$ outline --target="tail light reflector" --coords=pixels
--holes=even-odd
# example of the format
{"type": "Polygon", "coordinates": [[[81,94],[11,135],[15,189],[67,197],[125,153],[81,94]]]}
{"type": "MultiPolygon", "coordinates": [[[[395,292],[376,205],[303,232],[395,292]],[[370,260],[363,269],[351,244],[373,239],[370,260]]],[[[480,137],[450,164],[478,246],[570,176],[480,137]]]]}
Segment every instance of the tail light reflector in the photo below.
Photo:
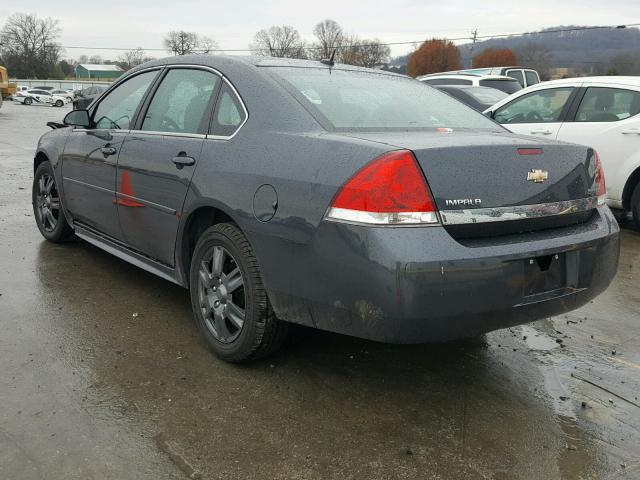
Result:
{"type": "Polygon", "coordinates": [[[341,187],[327,212],[326,218],[334,220],[358,223],[384,225],[425,224],[439,224],[436,206],[429,188],[413,154],[406,149],[387,153],[367,164],[341,187]]]}
{"type": "Polygon", "coordinates": [[[596,187],[596,194],[598,198],[598,205],[604,205],[606,200],[606,188],[604,172],[602,166],[600,158],[597,152],[594,150],[595,159],[596,163],[596,172],[594,180],[596,187]]]}

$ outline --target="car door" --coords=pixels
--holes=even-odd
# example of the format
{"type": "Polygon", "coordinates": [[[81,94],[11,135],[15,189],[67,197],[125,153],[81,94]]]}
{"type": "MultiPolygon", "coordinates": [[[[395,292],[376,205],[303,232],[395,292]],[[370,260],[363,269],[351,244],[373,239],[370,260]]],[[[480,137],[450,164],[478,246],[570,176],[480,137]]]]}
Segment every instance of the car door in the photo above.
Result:
{"type": "Polygon", "coordinates": [[[140,73],[125,80],[112,90],[91,112],[92,128],[73,128],[65,145],[62,157],[62,169],[65,206],[75,220],[115,239],[122,239],[115,202],[116,164],[120,149],[146,93],[159,72],[159,68],[140,73]]]}
{"type": "Polygon", "coordinates": [[[544,138],[555,139],[576,91],[576,86],[563,86],[537,90],[520,96],[508,103],[496,109],[493,115],[494,120],[513,132],[519,134],[538,136],[544,138]]]}
{"type": "Polygon", "coordinates": [[[202,67],[173,67],[168,69],[152,96],[148,100],[134,130],[129,134],[122,146],[117,169],[118,184],[116,196],[119,219],[126,243],[134,249],[166,265],[173,266],[175,242],[183,205],[191,179],[200,155],[220,82],[220,76],[212,70],[202,67]]]}
{"type": "Polygon", "coordinates": [[[640,90],[627,87],[589,86],[586,90],[574,115],[563,124],[557,139],[591,146],[598,152],[601,159],[607,183],[607,197],[611,200],[620,202],[624,185],[628,176],[640,163],[640,90]]]}

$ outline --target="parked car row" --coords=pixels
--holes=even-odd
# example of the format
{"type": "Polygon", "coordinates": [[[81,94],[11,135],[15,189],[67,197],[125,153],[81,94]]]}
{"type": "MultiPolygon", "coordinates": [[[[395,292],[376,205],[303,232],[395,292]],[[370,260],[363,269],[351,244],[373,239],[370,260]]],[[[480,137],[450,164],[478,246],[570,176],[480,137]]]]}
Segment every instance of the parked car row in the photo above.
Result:
{"type": "Polygon", "coordinates": [[[62,107],[66,103],[70,101],[68,96],[62,96],[54,94],[50,91],[39,89],[30,89],[16,92],[13,98],[14,101],[26,105],[46,105],[58,107],[62,107]]]}

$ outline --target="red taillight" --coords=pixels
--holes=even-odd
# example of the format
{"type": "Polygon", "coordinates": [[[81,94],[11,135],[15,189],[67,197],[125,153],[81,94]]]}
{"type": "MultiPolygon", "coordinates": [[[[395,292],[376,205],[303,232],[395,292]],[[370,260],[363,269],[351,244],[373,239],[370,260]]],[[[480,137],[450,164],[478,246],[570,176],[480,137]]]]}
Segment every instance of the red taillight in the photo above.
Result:
{"type": "Polygon", "coordinates": [[[410,151],[402,150],[387,153],[369,163],[359,171],[343,186],[334,199],[327,213],[327,218],[351,222],[375,224],[433,224],[438,223],[437,210],[432,195],[413,155],[410,151]]]}
{"type": "Polygon", "coordinates": [[[596,164],[596,172],[594,182],[596,186],[596,194],[598,198],[598,204],[601,205],[605,203],[606,197],[606,188],[604,172],[602,166],[600,158],[597,152],[594,149],[594,153],[596,164]]]}

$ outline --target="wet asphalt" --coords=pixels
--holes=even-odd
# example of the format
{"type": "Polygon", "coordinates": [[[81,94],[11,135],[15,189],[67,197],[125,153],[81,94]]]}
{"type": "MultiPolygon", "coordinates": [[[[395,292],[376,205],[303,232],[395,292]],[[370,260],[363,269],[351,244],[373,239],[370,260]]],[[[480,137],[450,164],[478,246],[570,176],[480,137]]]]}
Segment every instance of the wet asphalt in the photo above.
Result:
{"type": "Polygon", "coordinates": [[[38,137],[47,130],[46,121],[59,121],[70,108],[30,107],[5,102],[0,111],[0,444],[0,479],[397,479],[639,479],[640,470],[640,233],[625,227],[618,275],[606,293],[576,312],[520,327],[498,331],[477,339],[437,345],[390,346],[322,332],[300,331],[276,357],[247,366],[230,366],[211,355],[202,342],[192,320],[187,292],[80,241],[58,246],[43,241],[35,225],[30,200],[33,156],[38,137]]]}

